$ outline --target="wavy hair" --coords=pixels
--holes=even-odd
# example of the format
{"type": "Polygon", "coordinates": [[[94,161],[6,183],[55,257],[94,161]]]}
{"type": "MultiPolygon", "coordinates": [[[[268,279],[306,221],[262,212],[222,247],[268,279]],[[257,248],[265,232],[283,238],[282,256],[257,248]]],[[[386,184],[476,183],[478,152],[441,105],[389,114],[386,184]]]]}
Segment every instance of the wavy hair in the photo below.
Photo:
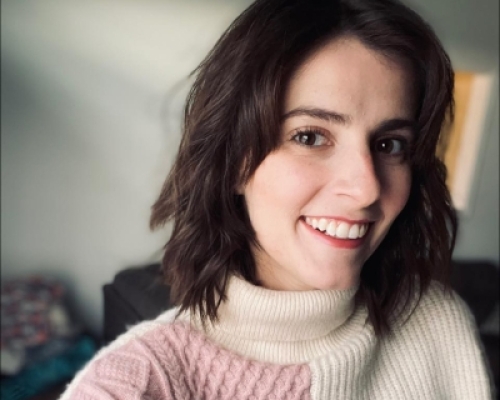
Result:
{"type": "Polygon", "coordinates": [[[173,221],[172,233],[166,245],[162,263],[166,283],[171,286],[172,300],[182,309],[199,313],[203,321],[216,320],[219,303],[225,300],[226,283],[230,274],[238,274],[251,283],[256,283],[256,268],[251,248],[258,243],[246,210],[244,198],[236,193],[236,188],[245,183],[268,154],[278,147],[283,95],[291,76],[310,54],[327,42],[341,36],[354,37],[370,48],[399,61],[411,71],[417,108],[417,136],[411,159],[412,183],[410,198],[382,243],[362,268],[357,301],[366,304],[370,321],[378,335],[390,332],[392,316],[409,307],[415,294],[420,298],[434,278],[448,286],[452,253],[457,230],[457,220],[445,182],[446,170],[436,151],[446,117],[453,118],[453,71],[448,57],[432,29],[415,12],[396,0],[257,0],[234,21],[195,71],[196,77],[185,106],[183,133],[177,157],[153,208],[150,222],[152,229],[173,221]]]}

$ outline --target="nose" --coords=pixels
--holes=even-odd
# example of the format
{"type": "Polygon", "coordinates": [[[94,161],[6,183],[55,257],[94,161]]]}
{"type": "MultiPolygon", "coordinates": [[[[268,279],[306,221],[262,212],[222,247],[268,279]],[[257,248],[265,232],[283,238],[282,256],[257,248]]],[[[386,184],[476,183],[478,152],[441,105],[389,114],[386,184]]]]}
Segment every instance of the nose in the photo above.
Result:
{"type": "Polygon", "coordinates": [[[358,207],[367,207],[375,203],[379,200],[381,193],[381,178],[377,166],[369,149],[346,152],[342,158],[342,164],[337,166],[333,172],[334,176],[335,188],[336,194],[349,197],[357,202],[358,207]]]}

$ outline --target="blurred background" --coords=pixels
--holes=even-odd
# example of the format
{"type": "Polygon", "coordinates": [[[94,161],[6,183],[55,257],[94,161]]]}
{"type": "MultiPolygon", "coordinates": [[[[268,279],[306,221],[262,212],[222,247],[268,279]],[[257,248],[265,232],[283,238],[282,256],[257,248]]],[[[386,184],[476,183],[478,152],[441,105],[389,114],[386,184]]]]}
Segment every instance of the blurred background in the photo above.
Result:
{"type": "MultiPolygon", "coordinates": [[[[158,263],[170,227],[151,233],[148,227],[150,209],[172,163],[179,143],[183,102],[193,80],[189,76],[233,19],[250,4],[250,0],[91,0],[79,1],[47,0],[1,0],[1,266],[2,288],[2,400],[55,399],[64,386],[59,385],[48,397],[32,397],[68,380],[89,359],[99,346],[124,331],[129,324],[153,316],[168,306],[168,290],[157,285],[158,265],[145,268],[128,268],[158,263]]],[[[499,0],[403,0],[428,20],[440,37],[456,69],[485,77],[482,100],[469,103],[481,115],[466,127],[461,146],[469,153],[456,157],[455,181],[464,183],[461,195],[460,233],[454,257],[459,271],[454,286],[468,303],[481,328],[481,336],[497,385],[499,373],[498,359],[499,173],[499,112],[498,108],[499,38],[499,0]]]]}
{"type": "MultiPolygon", "coordinates": [[[[97,336],[102,334],[103,314],[102,285],[111,281],[117,272],[129,266],[159,261],[162,247],[168,237],[168,228],[152,233],[147,229],[150,209],[172,162],[179,142],[182,107],[191,81],[188,77],[232,20],[249,4],[250,0],[92,0],[67,2],[62,0],[1,0],[1,276],[5,280],[33,273],[47,274],[60,280],[67,289],[68,302],[84,327],[97,336]]],[[[486,74],[492,77],[492,88],[481,129],[477,161],[474,168],[469,208],[460,214],[461,230],[455,254],[457,260],[483,259],[499,267],[499,142],[498,94],[499,0],[407,0],[436,30],[457,69],[486,74]]]]}

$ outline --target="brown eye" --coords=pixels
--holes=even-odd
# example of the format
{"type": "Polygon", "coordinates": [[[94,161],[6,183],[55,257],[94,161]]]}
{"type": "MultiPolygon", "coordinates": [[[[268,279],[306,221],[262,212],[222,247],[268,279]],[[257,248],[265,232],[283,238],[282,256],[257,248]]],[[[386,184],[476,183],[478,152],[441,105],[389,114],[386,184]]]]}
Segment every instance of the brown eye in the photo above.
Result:
{"type": "Polygon", "coordinates": [[[406,142],[401,139],[391,138],[382,139],[377,141],[375,145],[375,150],[380,153],[391,155],[399,155],[404,153],[406,149],[406,142]]]}
{"type": "Polygon", "coordinates": [[[299,132],[294,135],[292,139],[301,145],[309,147],[321,146],[327,144],[327,139],[322,133],[313,131],[302,131],[304,132],[299,132]]]}

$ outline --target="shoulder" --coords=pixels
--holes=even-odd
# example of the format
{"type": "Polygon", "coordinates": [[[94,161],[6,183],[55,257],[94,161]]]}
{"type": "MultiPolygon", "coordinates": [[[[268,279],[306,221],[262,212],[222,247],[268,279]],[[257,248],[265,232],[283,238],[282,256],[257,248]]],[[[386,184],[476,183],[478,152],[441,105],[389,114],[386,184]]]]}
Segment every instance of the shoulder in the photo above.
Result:
{"type": "Polygon", "coordinates": [[[61,400],[94,400],[107,399],[126,400],[151,398],[167,400],[195,398],[249,398],[254,393],[258,398],[271,398],[283,392],[283,387],[294,398],[303,398],[310,388],[310,377],[309,368],[305,365],[274,365],[248,359],[221,347],[191,325],[187,316],[173,320],[176,310],[172,314],[162,315],[158,319],[137,325],[110,345],[99,352],[70,385],[61,400]]]}
{"type": "MultiPolygon", "coordinates": [[[[162,314],[154,320],[142,322],[132,327],[107,346],[101,349],[94,357],[75,377],[62,396],[61,400],[81,398],[106,398],[110,396],[121,399],[138,398],[155,386],[155,374],[167,367],[172,378],[171,382],[174,386],[181,381],[183,360],[186,344],[192,339],[193,333],[188,323],[176,319],[179,310],[175,308],[162,314]]],[[[183,393],[182,388],[173,386],[170,391],[183,393]]],[[[201,336],[194,334],[194,341],[201,336]]]]}
{"type": "Polygon", "coordinates": [[[441,284],[433,282],[423,294],[411,313],[393,332],[392,339],[388,340],[392,349],[397,349],[404,357],[419,361],[421,370],[426,369],[433,372],[429,375],[433,380],[437,380],[447,394],[456,392],[457,398],[489,398],[491,377],[490,379],[483,348],[475,320],[469,308],[462,298],[452,290],[445,290],[441,284]]]}
{"type": "Polygon", "coordinates": [[[455,331],[467,330],[474,334],[477,330],[475,320],[468,306],[465,302],[456,292],[451,289],[447,289],[441,284],[437,282],[432,282],[425,292],[424,292],[416,305],[410,318],[418,321],[420,325],[439,330],[449,330],[451,327],[455,331]]]}
{"type": "Polygon", "coordinates": [[[92,361],[96,361],[117,350],[132,343],[149,338],[151,335],[169,328],[175,323],[178,312],[178,308],[173,308],[161,314],[156,319],[143,321],[135,325],[129,327],[127,331],[119,336],[115,340],[104,347],[95,355],[92,361]]]}
{"type": "Polygon", "coordinates": [[[468,306],[458,294],[451,289],[447,289],[441,284],[437,282],[432,282],[419,298],[416,293],[414,297],[410,302],[410,305],[406,311],[399,316],[394,325],[395,332],[417,338],[419,342],[426,341],[439,346],[452,347],[464,342],[465,337],[471,343],[477,343],[478,331],[475,320],[468,306]]]}

